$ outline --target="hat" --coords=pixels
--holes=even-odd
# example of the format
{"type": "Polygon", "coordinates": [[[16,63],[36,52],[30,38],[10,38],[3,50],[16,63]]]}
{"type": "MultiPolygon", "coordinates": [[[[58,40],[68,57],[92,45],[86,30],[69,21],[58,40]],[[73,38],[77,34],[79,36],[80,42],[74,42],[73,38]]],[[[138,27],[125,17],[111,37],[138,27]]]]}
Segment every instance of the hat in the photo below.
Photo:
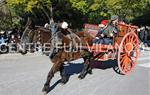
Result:
{"type": "Polygon", "coordinates": [[[102,20],[100,24],[99,23],[99,27],[105,27],[107,25],[108,21],[109,20],[102,20]]]}
{"type": "Polygon", "coordinates": [[[48,28],[49,26],[49,24],[47,22],[44,26],[44,28],[48,28]]]}
{"type": "Polygon", "coordinates": [[[112,15],[111,17],[111,21],[113,21],[119,18],[118,17],[117,15],[112,15]]]}
{"type": "Polygon", "coordinates": [[[67,22],[63,22],[61,26],[61,28],[66,29],[68,28],[68,23],[67,22]]]}

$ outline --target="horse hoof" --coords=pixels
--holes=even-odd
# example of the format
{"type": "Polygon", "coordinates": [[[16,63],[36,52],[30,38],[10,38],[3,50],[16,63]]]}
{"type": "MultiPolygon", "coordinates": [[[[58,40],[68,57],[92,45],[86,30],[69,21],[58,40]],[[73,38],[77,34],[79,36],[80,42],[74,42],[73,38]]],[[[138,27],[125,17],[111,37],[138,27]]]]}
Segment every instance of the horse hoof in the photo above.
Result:
{"type": "Polygon", "coordinates": [[[44,90],[43,95],[47,95],[47,92],[45,91],[44,90]]]}
{"type": "Polygon", "coordinates": [[[62,86],[66,84],[61,82],[60,81],[60,85],[62,85],[62,86]]]}
{"type": "Polygon", "coordinates": [[[68,82],[69,78],[70,77],[64,76],[63,76],[60,81],[61,84],[66,84],[68,82]]]}
{"type": "Polygon", "coordinates": [[[91,69],[90,71],[89,69],[88,74],[92,75],[93,73],[91,69]]]}
{"type": "Polygon", "coordinates": [[[84,79],[86,77],[83,75],[79,75],[78,78],[80,79],[84,79]]]}
{"type": "Polygon", "coordinates": [[[44,95],[48,94],[47,93],[49,88],[48,86],[44,86],[42,90],[42,91],[44,94],[44,95]],[[46,93],[46,94],[45,94],[45,93],[46,93]]]}

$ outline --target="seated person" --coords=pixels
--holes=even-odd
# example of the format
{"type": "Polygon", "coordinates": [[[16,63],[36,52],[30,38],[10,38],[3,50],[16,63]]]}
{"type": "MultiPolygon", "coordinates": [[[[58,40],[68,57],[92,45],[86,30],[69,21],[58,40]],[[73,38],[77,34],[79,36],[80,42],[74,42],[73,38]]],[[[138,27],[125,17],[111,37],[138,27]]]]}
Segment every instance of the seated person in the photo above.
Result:
{"type": "Polygon", "coordinates": [[[100,24],[99,25],[100,28],[99,29],[95,39],[94,38],[93,43],[100,44],[98,43],[103,43],[103,39],[101,39],[101,35],[103,31],[103,29],[105,29],[108,23],[108,20],[102,20],[100,24]]]}
{"type": "Polygon", "coordinates": [[[103,44],[113,44],[113,37],[120,31],[118,25],[118,16],[114,15],[112,17],[111,15],[111,20],[110,21],[106,27],[106,28],[103,29],[101,35],[98,36],[98,38],[102,38],[100,40],[102,41],[99,41],[103,44]]]}

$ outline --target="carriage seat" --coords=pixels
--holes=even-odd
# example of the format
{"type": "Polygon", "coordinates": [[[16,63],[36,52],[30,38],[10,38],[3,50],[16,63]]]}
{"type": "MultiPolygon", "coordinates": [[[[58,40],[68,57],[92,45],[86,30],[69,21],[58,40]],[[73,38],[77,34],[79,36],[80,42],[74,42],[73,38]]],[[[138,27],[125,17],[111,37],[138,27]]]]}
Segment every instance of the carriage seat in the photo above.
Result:
{"type": "Polygon", "coordinates": [[[108,37],[104,37],[102,38],[96,39],[98,38],[94,39],[93,40],[93,44],[99,44],[110,45],[111,44],[112,46],[113,42],[113,38],[108,37]]]}
{"type": "MultiPolygon", "coordinates": [[[[98,25],[90,24],[86,24],[85,23],[84,28],[88,34],[89,33],[92,37],[96,38],[96,36],[99,30],[99,26],[98,25]]],[[[113,38],[105,37],[97,39],[93,39],[93,43],[96,44],[107,44],[105,45],[113,44],[113,38]]]]}

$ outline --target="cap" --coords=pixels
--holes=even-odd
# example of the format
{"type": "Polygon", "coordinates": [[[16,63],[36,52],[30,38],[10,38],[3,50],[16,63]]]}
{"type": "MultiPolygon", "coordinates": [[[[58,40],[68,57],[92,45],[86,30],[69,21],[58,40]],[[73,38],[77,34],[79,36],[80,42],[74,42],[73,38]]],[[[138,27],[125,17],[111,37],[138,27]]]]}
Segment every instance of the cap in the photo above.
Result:
{"type": "Polygon", "coordinates": [[[99,23],[99,27],[105,27],[107,25],[108,21],[109,20],[102,20],[100,24],[99,23]]]}
{"type": "Polygon", "coordinates": [[[112,15],[111,18],[112,22],[113,21],[115,20],[119,18],[118,17],[117,15],[112,15]]]}

